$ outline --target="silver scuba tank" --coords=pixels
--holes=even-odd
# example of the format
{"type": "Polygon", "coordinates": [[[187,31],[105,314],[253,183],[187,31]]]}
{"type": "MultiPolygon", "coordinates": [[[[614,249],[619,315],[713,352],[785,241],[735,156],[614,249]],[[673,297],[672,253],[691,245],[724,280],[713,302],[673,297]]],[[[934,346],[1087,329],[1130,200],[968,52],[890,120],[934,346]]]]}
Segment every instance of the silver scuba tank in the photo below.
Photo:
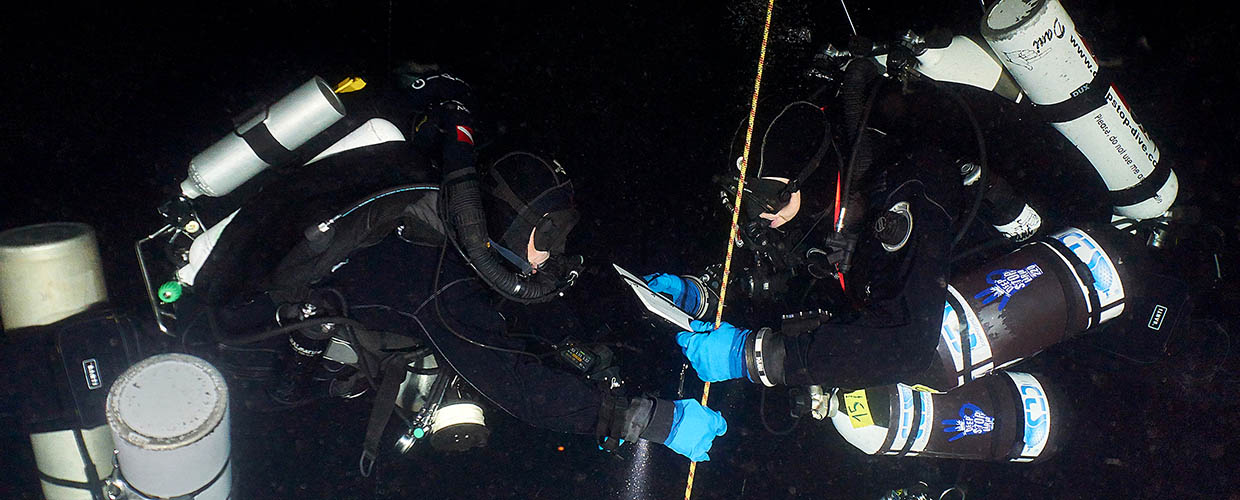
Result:
{"type": "Polygon", "coordinates": [[[191,160],[187,179],[180,184],[184,197],[192,199],[202,195],[214,197],[224,196],[268,167],[286,162],[293,156],[291,151],[301,146],[345,116],[345,110],[337,95],[323,79],[316,76],[260,112],[196,156],[191,160]]]}

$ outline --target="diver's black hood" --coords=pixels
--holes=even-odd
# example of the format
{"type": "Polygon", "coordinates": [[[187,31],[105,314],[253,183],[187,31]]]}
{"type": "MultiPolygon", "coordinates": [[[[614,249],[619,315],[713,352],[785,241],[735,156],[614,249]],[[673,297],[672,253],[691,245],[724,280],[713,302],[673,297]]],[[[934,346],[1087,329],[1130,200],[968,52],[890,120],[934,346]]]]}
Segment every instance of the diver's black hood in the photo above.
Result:
{"type": "Polygon", "coordinates": [[[528,152],[511,152],[496,160],[483,175],[483,190],[487,199],[485,204],[489,233],[492,239],[523,257],[530,233],[536,227],[535,248],[555,254],[563,254],[566,237],[579,218],[574,201],[572,184],[560,168],[528,152]]]}

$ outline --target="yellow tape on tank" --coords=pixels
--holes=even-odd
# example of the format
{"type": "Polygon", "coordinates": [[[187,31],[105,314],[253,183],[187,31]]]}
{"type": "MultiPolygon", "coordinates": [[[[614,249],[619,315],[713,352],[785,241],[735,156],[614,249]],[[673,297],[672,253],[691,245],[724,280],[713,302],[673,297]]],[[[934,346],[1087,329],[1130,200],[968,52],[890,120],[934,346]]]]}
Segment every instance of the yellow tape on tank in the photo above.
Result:
{"type": "Polygon", "coordinates": [[[867,398],[864,390],[858,390],[853,392],[844,394],[844,405],[846,414],[850,417],[850,422],[853,428],[862,428],[874,425],[869,407],[867,398]]]}

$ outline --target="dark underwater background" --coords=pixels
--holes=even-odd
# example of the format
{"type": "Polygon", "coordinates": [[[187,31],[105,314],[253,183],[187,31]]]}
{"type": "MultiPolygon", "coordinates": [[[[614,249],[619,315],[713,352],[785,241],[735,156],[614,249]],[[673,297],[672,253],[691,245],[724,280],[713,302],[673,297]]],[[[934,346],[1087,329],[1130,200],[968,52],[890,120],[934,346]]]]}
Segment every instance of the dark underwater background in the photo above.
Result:
{"type": "MultiPolygon", "coordinates": [[[[7,90],[0,102],[0,230],[53,220],[86,222],[98,230],[113,305],[147,317],[132,243],[162,226],[154,208],[174,194],[191,158],[231,129],[231,119],[256,103],[272,101],[316,73],[333,82],[355,73],[377,74],[401,60],[437,62],[473,83],[491,133],[509,136],[557,158],[574,178],[583,217],[568,244],[593,265],[568,298],[585,332],[629,344],[619,363],[634,385],[670,398],[676,392],[680,363],[670,327],[644,315],[607,269],[612,260],[636,272],[692,272],[723,259],[728,220],[709,177],[728,170],[727,148],[748,108],[766,3],[755,0],[704,2],[421,2],[270,1],[163,4],[100,2],[70,9],[48,2],[8,6],[0,16],[0,57],[7,90]]],[[[1240,388],[1231,332],[1237,331],[1240,220],[1235,209],[1240,179],[1236,166],[1238,55],[1235,18],[1194,4],[1062,0],[1096,55],[1114,70],[1117,85],[1181,179],[1180,204],[1202,208],[1202,220],[1176,234],[1177,245],[1156,255],[1166,270],[1190,285],[1196,312],[1167,356],[1127,359],[1100,348],[1087,336],[1060,344],[1018,367],[1042,375],[1064,393],[1075,419],[1057,457],[1032,465],[866,456],[844,442],[829,424],[806,419],[783,437],[764,431],[759,411],[778,429],[791,426],[784,391],[762,392],[752,384],[714,384],[709,405],[724,412],[730,427],[697,470],[693,498],[877,498],[889,490],[925,481],[936,491],[958,485],[971,499],[1078,498],[1238,498],[1240,388]]],[[[324,401],[281,414],[254,413],[233,405],[234,498],[681,498],[688,463],[660,445],[611,456],[597,450],[591,437],[544,432],[489,408],[490,446],[456,455],[419,447],[408,456],[385,458],[370,479],[356,469],[371,399],[324,401]]],[[[838,1],[777,0],[763,88],[764,106],[812,91],[802,72],[816,47],[847,44],[848,22],[838,1]]],[[[1046,126],[1033,124],[1012,134],[1043,134],[1050,145],[1038,169],[1015,173],[1014,180],[1051,219],[1064,224],[1105,221],[1102,184],[1080,154],[1046,126]]],[[[974,34],[982,10],[977,2],[853,2],[849,6],[858,31],[880,39],[939,26],[974,34]]],[[[29,445],[11,402],[0,408],[0,497],[39,498],[39,487],[29,445]]],[[[690,374],[690,396],[700,387],[690,374]]]]}

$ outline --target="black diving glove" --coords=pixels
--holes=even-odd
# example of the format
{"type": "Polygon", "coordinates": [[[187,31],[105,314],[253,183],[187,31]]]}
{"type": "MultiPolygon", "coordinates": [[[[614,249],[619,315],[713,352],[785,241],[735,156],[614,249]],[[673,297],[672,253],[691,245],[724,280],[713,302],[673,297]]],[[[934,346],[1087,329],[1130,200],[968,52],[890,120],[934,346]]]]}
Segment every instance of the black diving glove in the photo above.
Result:
{"type": "Polygon", "coordinates": [[[399,87],[404,89],[410,97],[415,109],[422,113],[428,113],[435,107],[446,101],[456,101],[466,108],[472,104],[471,86],[463,80],[447,72],[443,71],[435,64],[424,65],[415,63],[408,63],[394,70],[399,87]]]}
{"type": "Polygon", "coordinates": [[[672,450],[694,461],[709,461],[708,451],[712,447],[714,438],[723,435],[727,429],[726,421],[719,412],[704,406],[692,398],[675,401],[647,398],[634,398],[630,400],[614,399],[606,401],[600,416],[599,431],[601,442],[609,441],[613,443],[643,439],[663,444],[672,450]]]}

